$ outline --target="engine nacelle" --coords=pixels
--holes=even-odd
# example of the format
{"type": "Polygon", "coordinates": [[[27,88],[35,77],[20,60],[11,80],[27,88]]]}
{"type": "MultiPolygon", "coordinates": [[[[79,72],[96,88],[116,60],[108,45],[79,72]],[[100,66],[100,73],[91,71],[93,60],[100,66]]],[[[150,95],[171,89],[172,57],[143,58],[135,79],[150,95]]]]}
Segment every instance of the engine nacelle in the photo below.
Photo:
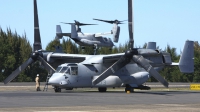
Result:
{"type": "Polygon", "coordinates": [[[116,24],[115,23],[112,30],[113,36],[113,42],[117,43],[119,39],[120,29],[120,27],[116,24]]]}
{"type": "Polygon", "coordinates": [[[144,71],[145,72],[138,72],[133,74],[129,76],[123,76],[125,75],[119,76],[119,77],[123,83],[128,84],[132,84],[141,85],[148,80],[149,76],[149,73],[144,71]]]}

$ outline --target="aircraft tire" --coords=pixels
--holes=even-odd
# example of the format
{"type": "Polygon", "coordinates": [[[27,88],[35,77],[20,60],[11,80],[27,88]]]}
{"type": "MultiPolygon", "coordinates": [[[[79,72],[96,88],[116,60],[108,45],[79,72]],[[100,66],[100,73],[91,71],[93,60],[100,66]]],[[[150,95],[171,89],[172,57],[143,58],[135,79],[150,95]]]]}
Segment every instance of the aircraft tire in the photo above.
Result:
{"type": "Polygon", "coordinates": [[[126,87],[125,90],[126,94],[128,91],[132,93],[133,91],[134,93],[134,89],[130,87],[126,87]]]}
{"type": "Polygon", "coordinates": [[[100,87],[98,88],[99,92],[106,92],[107,90],[107,88],[105,87],[100,87]]]}
{"type": "Polygon", "coordinates": [[[57,92],[61,92],[61,88],[55,87],[54,91],[57,92]]]}

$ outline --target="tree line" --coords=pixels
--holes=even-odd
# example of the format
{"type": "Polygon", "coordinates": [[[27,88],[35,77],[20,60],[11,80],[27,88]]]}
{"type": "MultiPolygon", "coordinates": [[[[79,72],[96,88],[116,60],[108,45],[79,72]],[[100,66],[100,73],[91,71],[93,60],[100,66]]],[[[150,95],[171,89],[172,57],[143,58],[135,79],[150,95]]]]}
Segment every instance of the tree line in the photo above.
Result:
{"type": "MultiPolygon", "coordinates": [[[[0,77],[0,81],[2,81],[24,62],[29,58],[32,51],[32,46],[27,39],[26,34],[25,34],[21,36],[16,33],[18,32],[13,32],[9,29],[6,30],[8,31],[3,31],[0,27],[0,77]]],[[[169,67],[165,67],[160,73],[167,81],[172,82],[200,82],[200,45],[198,42],[194,42],[194,60],[195,66],[194,73],[188,74],[184,74],[180,72],[178,67],[177,66],[169,67]]],[[[94,52],[93,47],[85,47],[85,49],[84,50],[70,39],[69,38],[65,39],[63,38],[61,41],[56,39],[49,42],[45,50],[50,51],[56,51],[55,47],[57,46],[61,46],[63,50],[64,53],[75,54],[93,54],[94,52]]],[[[13,81],[20,82],[30,82],[35,81],[35,77],[38,72],[40,75],[41,81],[46,81],[47,74],[48,74],[46,70],[41,66],[39,62],[35,62],[29,66],[23,71],[21,72],[19,76],[14,79],[13,81]]],[[[106,54],[121,53],[128,49],[128,41],[124,44],[119,44],[119,46],[114,46],[111,50],[110,48],[102,47],[98,48],[96,54],[106,54]]],[[[165,51],[171,54],[172,61],[174,62],[178,62],[180,57],[180,55],[176,53],[176,48],[172,47],[168,44],[167,47],[160,51],[165,51]]],[[[155,80],[152,76],[148,81],[152,82],[156,82],[158,80],[155,80]]],[[[144,43],[143,48],[145,48],[147,44],[148,43],[144,43]]],[[[157,48],[159,49],[159,45],[157,48]]]]}

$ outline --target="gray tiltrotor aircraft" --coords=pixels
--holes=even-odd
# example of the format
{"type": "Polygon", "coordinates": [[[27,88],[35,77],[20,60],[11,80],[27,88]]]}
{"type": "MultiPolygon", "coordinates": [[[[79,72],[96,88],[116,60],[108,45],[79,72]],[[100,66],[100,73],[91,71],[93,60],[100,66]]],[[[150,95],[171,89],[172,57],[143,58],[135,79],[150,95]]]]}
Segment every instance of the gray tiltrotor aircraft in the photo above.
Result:
{"type": "Polygon", "coordinates": [[[30,58],[25,62],[10,75],[4,80],[4,84],[8,83],[16,77],[23,70],[32,63],[36,61],[41,61],[45,68],[49,71],[54,72],[50,78],[49,77],[48,84],[54,86],[55,92],[59,92],[63,89],[68,89],[88,87],[94,87],[98,88],[100,92],[105,92],[107,89],[107,87],[125,87],[125,91],[133,91],[133,89],[148,89],[150,88],[142,85],[152,76],[156,79],[166,87],[168,87],[168,82],[157,72],[166,66],[171,66],[178,65],[181,72],[186,73],[192,73],[194,70],[194,59],[193,61],[194,53],[194,48],[193,41],[186,41],[184,47],[182,54],[178,63],[171,62],[171,57],[169,53],[163,52],[156,50],[156,46],[155,43],[150,43],[146,49],[134,48],[133,47],[134,42],[133,35],[132,7],[132,0],[128,0],[128,19],[129,35],[130,41],[129,39],[130,48],[126,52],[122,53],[113,54],[105,55],[93,55],[71,54],[61,53],[55,52],[51,52],[43,51],[41,45],[38,20],[36,0],[34,0],[34,44],[33,46],[34,50],[30,58]],[[57,67],[57,70],[53,69],[57,67]]]}
{"type": "Polygon", "coordinates": [[[61,26],[59,25],[56,26],[56,38],[60,39],[64,36],[67,36],[74,40],[75,42],[84,48],[84,46],[94,46],[94,48],[101,47],[112,47],[114,46],[113,42],[114,42],[117,43],[119,39],[120,27],[116,25],[119,24],[121,24],[121,22],[116,20],[115,24],[113,21],[113,25],[114,24],[112,31],[111,29],[111,32],[103,33],[98,33],[94,34],[90,33],[85,33],[81,32],[81,30],[80,26],[91,25],[97,25],[95,24],[89,24],[81,23],[75,20],[75,23],[63,23],[66,24],[70,24],[71,26],[71,33],[62,33],[61,26]],[[105,35],[110,35],[108,34],[113,34],[113,41],[109,38],[103,37],[105,35]]]}

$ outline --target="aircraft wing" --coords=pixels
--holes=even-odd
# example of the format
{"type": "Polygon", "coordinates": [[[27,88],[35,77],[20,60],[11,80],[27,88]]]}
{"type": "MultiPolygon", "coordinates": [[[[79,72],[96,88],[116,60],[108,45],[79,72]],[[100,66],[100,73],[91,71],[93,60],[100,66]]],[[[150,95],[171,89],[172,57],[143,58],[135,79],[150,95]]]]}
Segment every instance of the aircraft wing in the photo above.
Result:
{"type": "Polygon", "coordinates": [[[106,35],[111,35],[113,33],[109,32],[105,32],[107,33],[97,33],[96,32],[95,37],[100,37],[106,35]]]}
{"type": "Polygon", "coordinates": [[[62,63],[79,63],[85,60],[87,56],[85,55],[77,54],[73,54],[59,53],[52,53],[51,55],[50,53],[48,57],[47,55],[47,61],[54,60],[55,62],[58,61],[62,61],[62,63]]]}
{"type": "Polygon", "coordinates": [[[96,55],[96,58],[95,55],[88,55],[78,54],[74,54],[58,53],[51,53],[53,54],[49,54],[47,57],[47,62],[48,62],[54,67],[56,67],[61,64],[66,63],[79,63],[85,61],[86,61],[88,65],[89,62],[87,62],[91,60],[89,59],[94,59],[94,58],[98,59],[99,58],[103,59],[103,63],[111,63],[111,64],[115,62],[119,59],[125,54],[123,53],[114,54],[106,55],[96,55]]]}
{"type": "Polygon", "coordinates": [[[123,57],[124,53],[119,53],[117,54],[112,54],[103,56],[103,63],[113,63],[120,59],[122,55],[123,57]]]}
{"type": "Polygon", "coordinates": [[[73,54],[59,53],[52,53],[54,52],[50,53],[47,55],[47,59],[46,59],[49,64],[54,68],[57,68],[60,64],[69,63],[79,63],[85,60],[87,56],[78,54],[73,54]]]}

